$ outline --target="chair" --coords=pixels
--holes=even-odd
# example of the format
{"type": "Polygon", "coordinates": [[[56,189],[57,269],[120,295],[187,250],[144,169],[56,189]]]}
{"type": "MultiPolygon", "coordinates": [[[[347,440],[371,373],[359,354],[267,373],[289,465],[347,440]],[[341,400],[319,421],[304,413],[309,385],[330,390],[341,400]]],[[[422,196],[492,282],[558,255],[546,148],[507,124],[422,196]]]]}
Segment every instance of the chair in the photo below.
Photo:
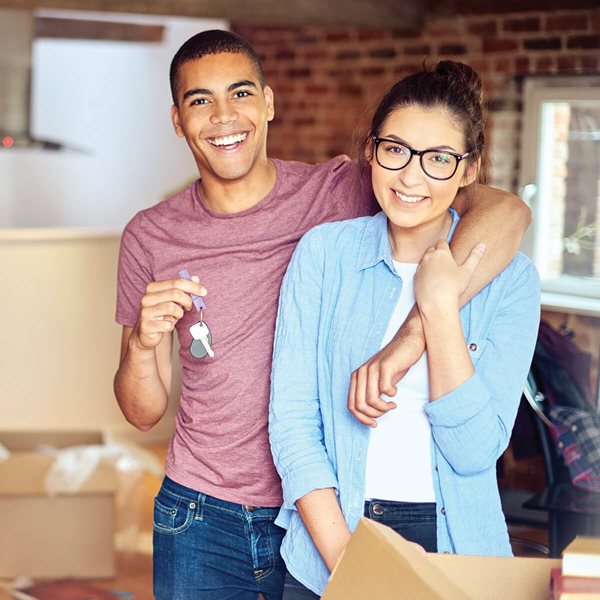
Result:
{"type": "Polygon", "coordinates": [[[530,371],[523,394],[534,414],[534,424],[541,448],[546,474],[547,486],[545,490],[531,497],[523,503],[523,508],[548,512],[549,557],[558,558],[568,543],[577,535],[600,535],[600,494],[583,490],[572,485],[568,470],[557,452],[550,432],[552,424],[547,415],[545,397],[538,387],[534,376],[530,371]]]}
{"type": "MultiPolygon", "coordinates": [[[[510,487],[500,487],[500,494],[502,506],[509,530],[511,545],[516,555],[534,556],[538,555],[549,556],[550,550],[548,545],[531,539],[531,532],[536,530],[547,532],[549,519],[548,514],[542,511],[525,507],[525,503],[531,496],[531,491],[510,487]],[[524,527],[528,533],[521,535],[524,527]]],[[[527,435],[533,434],[537,439],[537,432],[534,430],[527,435]]],[[[521,401],[525,401],[523,396],[521,401]]],[[[534,419],[530,419],[532,424],[534,419]]]]}

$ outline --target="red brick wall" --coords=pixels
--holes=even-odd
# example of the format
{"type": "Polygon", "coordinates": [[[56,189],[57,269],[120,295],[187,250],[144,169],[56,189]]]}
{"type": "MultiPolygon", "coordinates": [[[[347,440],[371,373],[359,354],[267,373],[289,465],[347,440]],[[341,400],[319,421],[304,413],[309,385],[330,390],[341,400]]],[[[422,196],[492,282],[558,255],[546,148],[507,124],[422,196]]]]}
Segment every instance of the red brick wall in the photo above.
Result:
{"type": "Polygon", "coordinates": [[[352,142],[384,89],[408,71],[420,69],[425,58],[430,65],[443,58],[461,60],[474,66],[482,76],[490,106],[490,127],[494,184],[515,191],[517,183],[522,77],[528,75],[567,74],[600,74],[600,8],[540,12],[463,15],[450,18],[431,17],[419,31],[377,30],[352,27],[273,27],[239,26],[233,28],[255,44],[264,62],[268,81],[276,95],[276,118],[271,127],[269,147],[271,156],[319,162],[341,152],[353,155],[357,152],[352,142]]]}
{"type": "MultiPolygon", "coordinates": [[[[544,11],[531,9],[539,2],[529,2],[526,12],[517,13],[499,9],[497,13],[473,14],[475,10],[464,10],[462,15],[451,18],[431,17],[420,31],[375,30],[354,28],[233,26],[253,43],[263,59],[268,82],[275,91],[276,117],[270,128],[269,149],[271,156],[317,162],[340,153],[355,155],[357,146],[353,142],[385,88],[408,71],[420,69],[424,58],[430,65],[445,57],[466,62],[478,70],[483,79],[490,107],[490,131],[493,173],[492,182],[500,188],[516,191],[518,178],[523,76],[531,75],[566,74],[581,75],[600,74],[600,8],[544,11]]],[[[598,365],[600,340],[600,319],[555,313],[545,313],[544,317],[556,326],[564,322],[576,332],[579,345],[594,356],[594,364],[598,365]]],[[[597,369],[595,365],[592,382],[596,381],[597,369]]],[[[573,0],[575,7],[585,3],[573,0]]]]}

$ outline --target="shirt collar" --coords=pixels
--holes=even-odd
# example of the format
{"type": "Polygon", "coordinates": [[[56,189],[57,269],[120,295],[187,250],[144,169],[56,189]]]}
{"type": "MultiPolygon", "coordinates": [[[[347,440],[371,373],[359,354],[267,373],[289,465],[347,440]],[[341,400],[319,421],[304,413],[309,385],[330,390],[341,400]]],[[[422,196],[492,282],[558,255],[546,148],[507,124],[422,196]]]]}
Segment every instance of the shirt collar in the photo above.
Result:
{"type": "MultiPolygon", "coordinates": [[[[368,220],[361,239],[357,262],[357,270],[363,270],[374,266],[382,261],[386,264],[391,271],[395,272],[393,264],[390,244],[387,231],[387,218],[384,212],[381,211],[368,220]]],[[[451,240],[460,217],[453,209],[449,209],[452,219],[452,223],[447,240],[451,240]]]]}
{"type": "Polygon", "coordinates": [[[363,270],[374,266],[381,261],[384,261],[393,273],[393,265],[390,245],[387,232],[387,218],[384,212],[381,211],[369,219],[363,233],[360,245],[357,263],[357,270],[363,270]]]}

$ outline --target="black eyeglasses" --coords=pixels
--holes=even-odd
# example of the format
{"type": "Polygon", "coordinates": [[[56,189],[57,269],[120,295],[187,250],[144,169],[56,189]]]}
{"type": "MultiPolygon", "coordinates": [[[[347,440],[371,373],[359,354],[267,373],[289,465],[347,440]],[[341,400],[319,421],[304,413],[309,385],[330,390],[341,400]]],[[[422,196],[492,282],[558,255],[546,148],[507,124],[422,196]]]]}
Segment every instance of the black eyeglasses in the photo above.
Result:
{"type": "Polygon", "coordinates": [[[453,177],[458,168],[460,161],[468,157],[471,152],[462,155],[448,151],[434,150],[416,150],[405,144],[394,140],[372,136],[375,147],[375,156],[378,164],[385,169],[396,171],[405,168],[414,156],[419,156],[421,167],[425,174],[433,179],[440,180],[447,180],[453,177]]]}

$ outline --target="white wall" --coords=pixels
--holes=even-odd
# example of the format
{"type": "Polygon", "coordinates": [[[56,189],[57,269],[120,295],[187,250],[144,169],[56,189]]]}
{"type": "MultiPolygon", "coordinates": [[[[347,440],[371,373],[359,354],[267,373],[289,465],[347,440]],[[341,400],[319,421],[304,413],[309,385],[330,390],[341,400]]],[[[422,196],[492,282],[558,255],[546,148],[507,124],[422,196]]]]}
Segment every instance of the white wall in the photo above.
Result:
{"type": "MultiPolygon", "coordinates": [[[[229,27],[225,21],[129,15],[113,15],[112,19],[140,23],[160,23],[166,28],[162,43],[145,43],[81,40],[37,39],[33,47],[32,103],[32,132],[36,138],[64,143],[66,150],[54,151],[26,148],[0,149],[0,227],[76,227],[120,231],[134,213],[161,200],[197,177],[196,166],[185,142],[174,135],[170,119],[171,102],[168,75],[170,60],[181,44],[192,35],[204,29],[229,27]]],[[[44,15],[86,18],[95,18],[91,13],[56,11],[44,11],[44,15]]],[[[111,15],[103,14],[97,18],[108,19],[111,15]]]]}
{"type": "MultiPolygon", "coordinates": [[[[0,230],[0,278],[2,289],[0,296],[0,312],[3,316],[0,325],[0,428],[4,430],[84,430],[95,429],[137,436],[134,428],[128,425],[121,414],[113,395],[112,380],[118,365],[121,328],[114,322],[117,262],[119,239],[118,235],[93,235],[72,230],[24,230],[8,232],[0,230]]],[[[145,434],[139,439],[166,438],[173,429],[173,417],[177,406],[178,390],[174,389],[170,410],[151,433],[145,434]]]]}
{"type": "MultiPolygon", "coordinates": [[[[168,68],[172,56],[184,40],[202,29],[227,26],[224,22],[166,19],[166,40],[160,45],[151,44],[38,40],[34,49],[36,69],[34,80],[34,133],[41,138],[63,141],[70,149],[57,152],[36,149],[0,150],[0,428],[12,430],[87,430],[94,428],[136,436],[136,430],[125,422],[113,397],[112,382],[118,363],[121,327],[114,323],[117,261],[120,230],[135,211],[155,203],[197,174],[188,146],[171,132],[168,68]]],[[[165,438],[172,430],[178,394],[177,376],[170,411],[156,428],[139,439],[165,438]]]]}

